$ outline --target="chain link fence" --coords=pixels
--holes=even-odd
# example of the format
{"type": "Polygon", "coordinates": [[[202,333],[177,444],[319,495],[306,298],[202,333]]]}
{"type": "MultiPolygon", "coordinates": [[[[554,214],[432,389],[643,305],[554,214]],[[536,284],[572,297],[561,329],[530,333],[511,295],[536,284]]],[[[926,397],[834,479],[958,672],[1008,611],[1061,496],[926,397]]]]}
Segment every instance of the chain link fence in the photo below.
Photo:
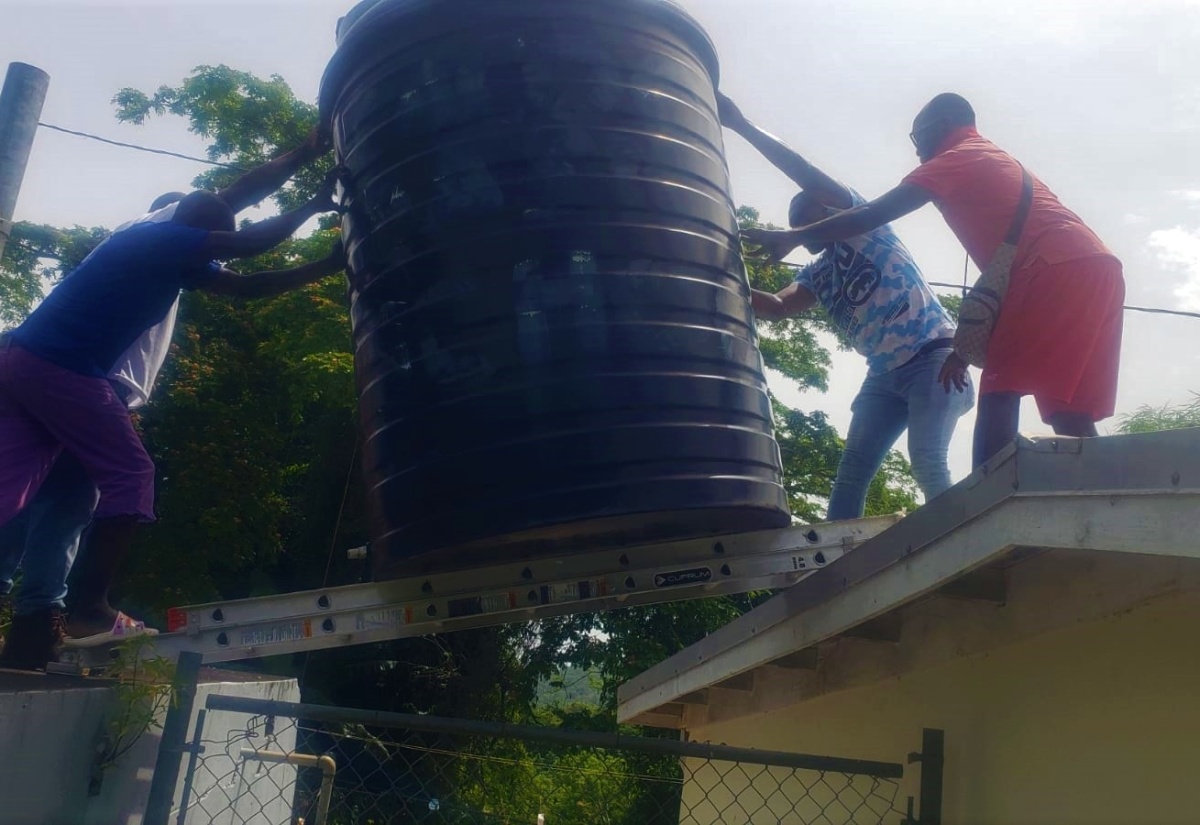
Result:
{"type": "Polygon", "coordinates": [[[841,825],[910,822],[897,805],[903,765],[742,749],[660,739],[381,713],[212,695],[199,715],[190,746],[183,747],[182,796],[170,820],[177,825],[595,825],[841,825]]]}

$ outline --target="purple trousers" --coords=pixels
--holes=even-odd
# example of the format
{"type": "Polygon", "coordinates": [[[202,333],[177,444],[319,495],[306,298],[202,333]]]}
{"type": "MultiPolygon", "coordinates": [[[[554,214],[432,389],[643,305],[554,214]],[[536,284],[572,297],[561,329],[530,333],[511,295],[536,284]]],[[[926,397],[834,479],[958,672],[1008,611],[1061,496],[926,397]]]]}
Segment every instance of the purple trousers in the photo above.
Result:
{"type": "Polygon", "coordinates": [[[107,380],[82,375],[45,361],[8,340],[0,344],[0,526],[16,516],[31,501],[62,449],[73,453],[98,488],[101,496],[94,517],[136,516],[145,521],[154,521],[154,466],[132,423],[128,410],[107,380]]]}

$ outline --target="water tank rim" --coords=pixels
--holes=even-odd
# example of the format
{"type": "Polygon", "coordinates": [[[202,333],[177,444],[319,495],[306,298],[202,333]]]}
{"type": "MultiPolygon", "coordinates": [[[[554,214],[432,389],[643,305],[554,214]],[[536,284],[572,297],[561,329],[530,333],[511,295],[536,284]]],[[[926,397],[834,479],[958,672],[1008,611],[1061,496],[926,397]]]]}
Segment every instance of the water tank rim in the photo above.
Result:
{"type": "MultiPolygon", "coordinates": [[[[349,65],[353,60],[350,53],[355,43],[374,34],[388,15],[412,11],[444,0],[362,0],[338,21],[336,29],[337,48],[324,72],[319,85],[318,100],[321,120],[328,122],[332,117],[334,100],[344,82],[343,76],[352,70],[349,65]],[[356,10],[367,7],[355,18],[356,10]]],[[[714,41],[695,17],[688,12],[678,0],[603,0],[603,2],[633,6],[672,25],[696,52],[712,80],[715,89],[718,85],[720,73],[719,59],[714,41]]],[[[515,0],[515,5],[527,6],[530,0],[515,0]]],[[[497,3],[501,0],[487,0],[489,5],[497,3]]]]}

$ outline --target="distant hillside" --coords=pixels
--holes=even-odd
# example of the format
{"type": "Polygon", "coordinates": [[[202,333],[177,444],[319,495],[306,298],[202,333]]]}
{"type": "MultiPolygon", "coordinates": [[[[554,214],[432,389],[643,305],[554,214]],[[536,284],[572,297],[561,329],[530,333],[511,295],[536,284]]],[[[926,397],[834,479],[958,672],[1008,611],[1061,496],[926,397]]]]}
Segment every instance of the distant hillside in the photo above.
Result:
{"type": "Polygon", "coordinates": [[[599,705],[600,676],[593,671],[568,666],[563,671],[539,683],[537,690],[537,706],[565,706],[573,704],[599,705]]]}

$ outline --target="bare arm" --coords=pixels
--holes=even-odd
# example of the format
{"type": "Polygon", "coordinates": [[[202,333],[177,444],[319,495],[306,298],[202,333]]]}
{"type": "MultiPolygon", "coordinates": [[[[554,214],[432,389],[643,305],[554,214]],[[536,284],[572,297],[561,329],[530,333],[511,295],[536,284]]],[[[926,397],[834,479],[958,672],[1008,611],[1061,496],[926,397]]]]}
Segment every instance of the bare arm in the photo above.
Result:
{"type": "Polygon", "coordinates": [[[270,250],[288,238],[302,225],[314,216],[338,209],[331,199],[332,177],[311,201],[292,211],[253,224],[243,229],[232,232],[209,232],[201,251],[207,258],[221,260],[254,256],[270,250]]]}
{"type": "Polygon", "coordinates": [[[803,189],[819,197],[822,202],[840,209],[850,208],[853,202],[850,191],[841,183],[814,166],[780,139],[750,122],[730,99],[721,93],[717,95],[722,124],[744,138],[775,166],[803,189]]]}
{"type": "Polygon", "coordinates": [[[811,225],[791,230],[748,229],[741,234],[748,244],[760,246],[763,253],[772,260],[780,260],[800,245],[812,248],[858,236],[891,222],[922,207],[932,199],[932,194],[923,188],[910,184],[901,184],[879,198],[869,203],[853,208],[811,225]]]}
{"type": "Polygon", "coordinates": [[[263,200],[283,186],[301,167],[325,154],[329,149],[328,137],[315,127],[303,144],[248,172],[218,193],[235,214],[263,200]]]}
{"type": "Polygon", "coordinates": [[[275,296],[315,282],[345,269],[345,256],[340,241],[334,251],[326,258],[287,270],[265,271],[247,275],[241,275],[231,270],[221,269],[202,289],[207,292],[245,298],[259,298],[275,296]]]}
{"type": "Polygon", "coordinates": [[[771,293],[752,289],[751,302],[757,318],[764,320],[781,320],[798,315],[812,308],[817,300],[814,293],[797,283],[793,283],[776,293],[771,293]]]}

